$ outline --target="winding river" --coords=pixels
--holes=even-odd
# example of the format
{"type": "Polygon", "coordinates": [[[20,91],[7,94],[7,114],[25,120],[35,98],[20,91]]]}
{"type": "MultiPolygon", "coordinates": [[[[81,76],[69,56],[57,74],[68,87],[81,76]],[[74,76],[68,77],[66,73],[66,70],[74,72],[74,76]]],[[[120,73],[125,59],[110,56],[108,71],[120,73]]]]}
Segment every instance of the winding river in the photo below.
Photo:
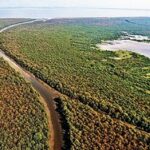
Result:
{"type": "MultiPolygon", "coordinates": [[[[48,117],[50,132],[50,141],[49,141],[51,149],[54,150],[59,150],[62,148],[63,138],[61,125],[59,115],[55,109],[56,109],[56,104],[55,106],[54,98],[56,98],[61,94],[49,86],[39,79],[35,77],[32,73],[29,72],[24,69],[13,60],[6,55],[1,49],[0,51],[0,57],[4,57],[2,58],[9,63],[9,65],[22,75],[22,77],[24,77],[26,81],[31,83],[32,87],[39,93],[41,98],[41,102],[44,104],[48,117]]],[[[109,50],[113,51],[120,50],[127,50],[131,51],[136,52],[150,58],[150,44],[148,43],[140,42],[129,40],[117,40],[113,41],[107,41],[101,44],[96,45],[101,49],[104,50],[109,50]]],[[[32,20],[20,23],[18,23],[5,27],[4,28],[0,30],[0,33],[20,25],[28,24],[33,23],[39,21],[46,21],[41,19],[35,19],[37,20],[32,20]]]]}
{"type": "MultiPolygon", "coordinates": [[[[60,150],[62,147],[63,139],[61,125],[59,115],[56,111],[56,106],[54,100],[55,97],[56,99],[59,95],[59,93],[55,90],[53,89],[42,81],[34,76],[33,74],[25,70],[19,65],[5,54],[1,49],[0,51],[0,57],[4,58],[3,59],[9,63],[9,65],[22,75],[22,77],[24,77],[26,81],[31,83],[32,87],[40,94],[40,101],[44,104],[46,112],[47,112],[48,119],[50,131],[50,142],[49,140],[50,148],[53,150],[60,150]]],[[[7,30],[15,27],[20,25],[32,23],[39,21],[43,21],[45,20],[38,19],[36,20],[35,20],[19,23],[12,25],[6,27],[0,30],[0,34],[1,33],[7,30]]]]}

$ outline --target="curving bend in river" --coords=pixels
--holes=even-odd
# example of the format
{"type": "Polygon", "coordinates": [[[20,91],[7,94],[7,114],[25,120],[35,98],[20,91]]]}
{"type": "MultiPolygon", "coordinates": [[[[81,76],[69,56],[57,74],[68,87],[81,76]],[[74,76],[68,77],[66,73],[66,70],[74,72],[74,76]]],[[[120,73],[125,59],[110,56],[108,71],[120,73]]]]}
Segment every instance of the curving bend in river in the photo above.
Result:
{"type": "MultiPolygon", "coordinates": [[[[49,140],[50,148],[53,150],[60,150],[62,147],[63,140],[62,136],[62,132],[59,115],[56,111],[55,109],[56,107],[54,102],[53,99],[59,96],[59,93],[50,87],[42,81],[37,78],[32,74],[29,72],[25,70],[19,65],[5,54],[1,49],[0,51],[0,57],[4,57],[2,58],[9,63],[9,65],[22,75],[22,77],[24,77],[26,81],[31,83],[32,87],[39,93],[41,98],[41,102],[44,104],[46,112],[47,112],[48,119],[50,130],[50,142],[49,140]]],[[[43,21],[45,20],[38,19],[37,20],[33,20],[25,22],[19,23],[5,27],[4,28],[0,30],[0,34],[1,33],[14,27],[26,24],[33,23],[39,21],[43,21]]]]}

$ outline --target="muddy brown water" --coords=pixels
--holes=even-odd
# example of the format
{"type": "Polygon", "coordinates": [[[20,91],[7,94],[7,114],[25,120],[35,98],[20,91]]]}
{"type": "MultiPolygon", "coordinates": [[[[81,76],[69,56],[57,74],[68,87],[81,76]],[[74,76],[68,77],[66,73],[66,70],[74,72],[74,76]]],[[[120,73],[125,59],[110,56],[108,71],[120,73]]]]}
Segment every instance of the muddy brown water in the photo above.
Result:
{"type": "MultiPolygon", "coordinates": [[[[54,100],[54,98],[56,98],[60,95],[57,91],[53,89],[45,83],[39,79],[35,77],[32,73],[29,72],[24,69],[14,61],[10,58],[1,50],[0,51],[0,57],[2,57],[5,61],[9,63],[10,66],[20,73],[22,77],[24,77],[27,82],[31,83],[32,87],[40,94],[41,99],[40,101],[44,104],[47,114],[49,123],[50,133],[50,142],[49,140],[50,148],[53,150],[61,150],[63,141],[62,128],[61,129],[60,117],[56,110],[55,111],[56,107],[54,100]]],[[[15,27],[19,25],[30,23],[32,23],[35,21],[28,21],[30,22],[20,23],[15,25],[11,25],[0,30],[0,33],[5,31],[11,28],[15,27]]]]}

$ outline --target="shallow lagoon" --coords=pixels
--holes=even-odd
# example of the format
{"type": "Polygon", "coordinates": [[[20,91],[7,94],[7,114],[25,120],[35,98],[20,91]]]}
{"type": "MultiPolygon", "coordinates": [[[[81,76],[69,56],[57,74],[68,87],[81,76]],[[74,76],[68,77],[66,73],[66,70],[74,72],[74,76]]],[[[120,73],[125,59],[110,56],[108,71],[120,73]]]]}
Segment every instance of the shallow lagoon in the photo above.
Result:
{"type": "Polygon", "coordinates": [[[98,47],[102,50],[108,50],[113,51],[122,50],[126,50],[138,53],[145,56],[150,58],[150,43],[148,42],[140,42],[135,40],[137,39],[133,40],[127,39],[127,40],[122,38],[121,39],[110,41],[106,41],[101,44],[97,44],[97,48],[98,47]]]}

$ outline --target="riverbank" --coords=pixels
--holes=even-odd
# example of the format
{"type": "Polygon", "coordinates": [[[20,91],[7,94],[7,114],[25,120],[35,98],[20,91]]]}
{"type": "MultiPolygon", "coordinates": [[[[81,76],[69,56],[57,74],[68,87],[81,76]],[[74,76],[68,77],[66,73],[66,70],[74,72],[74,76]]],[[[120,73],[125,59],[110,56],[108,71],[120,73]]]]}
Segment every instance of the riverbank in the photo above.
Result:
{"type": "MultiPolygon", "coordinates": [[[[21,74],[21,76],[25,78],[27,82],[31,83],[31,84],[35,90],[39,93],[41,97],[41,101],[45,107],[45,109],[47,113],[50,130],[50,141],[49,143],[52,150],[59,150],[62,148],[63,138],[60,120],[59,115],[56,111],[56,106],[53,100],[59,96],[58,92],[55,91],[43,82],[37,78],[29,72],[25,70],[19,65],[10,58],[7,56],[5,54],[1,49],[0,51],[0,57],[1,57],[6,61],[8,62],[11,67],[21,74]]],[[[13,24],[15,25],[11,25],[0,30],[0,34],[1,33],[9,29],[20,25],[32,23],[39,21],[40,20],[33,20],[28,22],[13,24]]]]}
{"type": "Polygon", "coordinates": [[[48,119],[50,130],[50,143],[49,143],[52,150],[57,150],[61,149],[62,145],[62,136],[61,125],[59,121],[60,119],[58,114],[55,110],[56,106],[55,107],[54,99],[58,97],[59,95],[59,93],[55,91],[40,80],[38,79],[33,75],[27,71],[26,71],[23,69],[1,51],[0,52],[0,57],[1,57],[6,61],[8,62],[11,67],[15,69],[15,70],[21,74],[21,76],[25,78],[27,82],[31,83],[31,84],[36,91],[40,94],[41,98],[41,102],[44,104],[46,112],[47,112],[48,119]]]}

